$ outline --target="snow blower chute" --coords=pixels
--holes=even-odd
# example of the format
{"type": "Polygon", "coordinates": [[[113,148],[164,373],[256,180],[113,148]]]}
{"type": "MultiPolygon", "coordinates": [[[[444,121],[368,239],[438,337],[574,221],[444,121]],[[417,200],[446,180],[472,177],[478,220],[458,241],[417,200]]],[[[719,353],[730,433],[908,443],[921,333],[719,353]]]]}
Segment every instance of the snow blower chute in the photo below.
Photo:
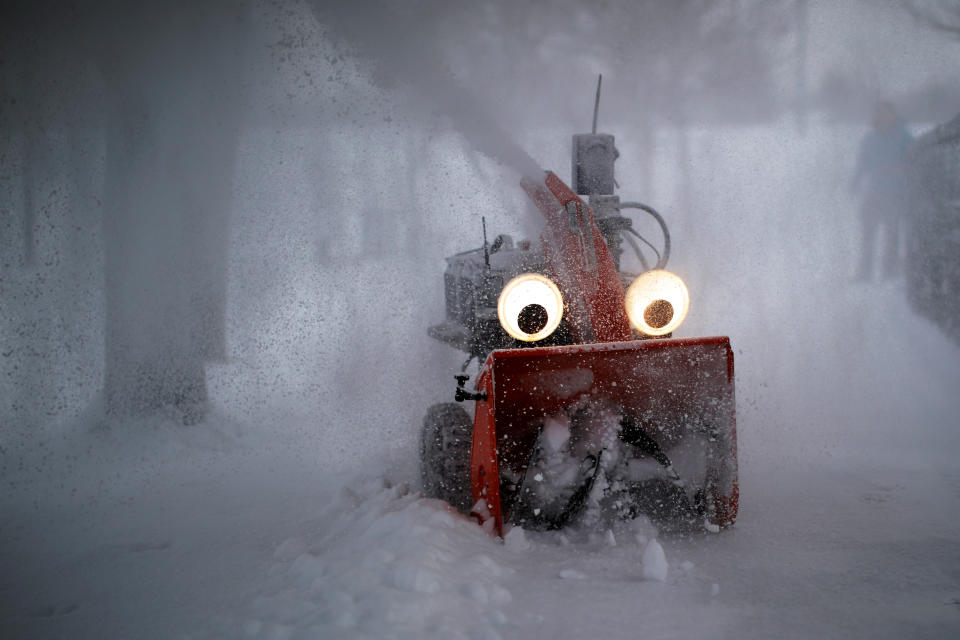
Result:
{"type": "Polygon", "coordinates": [[[502,536],[505,521],[538,530],[645,515],[663,529],[712,530],[734,523],[738,506],[733,356],[728,337],[672,338],[672,332],[683,322],[690,301],[682,280],[664,269],[669,253],[669,233],[661,215],[645,204],[620,202],[614,192],[613,163],[617,155],[612,135],[597,134],[574,135],[573,190],[550,171],[540,183],[525,179],[521,184],[547,221],[539,243],[518,242],[503,234],[481,248],[450,257],[445,275],[446,321],[429,329],[430,336],[470,354],[463,372],[475,357],[482,364],[473,390],[466,389],[467,373],[457,374],[456,402],[433,405],[424,420],[421,457],[424,492],[476,517],[489,531],[502,536]],[[630,219],[620,214],[626,208],[640,208],[655,217],[663,232],[664,246],[652,268],[648,268],[630,219]],[[619,270],[623,239],[634,248],[645,271],[637,276],[619,270]],[[472,417],[465,411],[463,402],[475,403],[472,417]]]}

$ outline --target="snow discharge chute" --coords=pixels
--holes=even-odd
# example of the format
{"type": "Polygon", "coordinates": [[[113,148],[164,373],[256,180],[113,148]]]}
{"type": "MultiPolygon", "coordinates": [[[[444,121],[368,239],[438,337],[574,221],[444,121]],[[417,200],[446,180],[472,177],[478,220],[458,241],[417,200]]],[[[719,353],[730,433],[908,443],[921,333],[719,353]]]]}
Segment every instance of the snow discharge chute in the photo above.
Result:
{"type": "Polygon", "coordinates": [[[689,310],[689,292],[680,278],[663,269],[669,254],[669,235],[664,221],[651,207],[620,202],[613,190],[613,136],[593,133],[575,136],[574,189],[548,171],[541,182],[526,178],[520,183],[547,221],[538,244],[499,235],[491,245],[450,257],[445,277],[446,321],[429,329],[431,336],[465,352],[482,364],[473,390],[466,389],[468,374],[457,375],[456,402],[433,405],[425,417],[421,453],[425,492],[475,516],[487,530],[500,536],[507,521],[529,528],[558,528],[573,524],[647,516],[662,528],[712,531],[735,522],[738,499],[733,352],[727,337],[672,338],[689,310]],[[637,276],[620,270],[621,239],[632,245],[645,266],[630,220],[621,215],[621,208],[641,208],[655,217],[664,234],[664,246],[654,267],[637,276]],[[472,417],[465,408],[464,401],[474,403],[472,417]]]}

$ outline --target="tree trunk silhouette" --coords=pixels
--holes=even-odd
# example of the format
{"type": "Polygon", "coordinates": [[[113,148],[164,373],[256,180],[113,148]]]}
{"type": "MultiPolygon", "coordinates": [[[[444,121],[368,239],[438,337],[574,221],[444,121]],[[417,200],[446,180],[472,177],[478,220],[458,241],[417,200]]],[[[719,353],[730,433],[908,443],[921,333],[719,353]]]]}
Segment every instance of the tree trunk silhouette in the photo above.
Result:
{"type": "Polygon", "coordinates": [[[102,47],[99,62],[105,81],[108,104],[105,128],[106,164],[103,203],[103,232],[105,252],[106,317],[104,390],[107,414],[142,414],[172,407],[187,424],[203,419],[207,402],[204,362],[225,357],[226,262],[230,202],[239,124],[240,69],[244,22],[235,18],[236,9],[207,2],[201,6],[153,7],[118,5],[104,18],[122,26],[111,32],[120,35],[102,47]]]}

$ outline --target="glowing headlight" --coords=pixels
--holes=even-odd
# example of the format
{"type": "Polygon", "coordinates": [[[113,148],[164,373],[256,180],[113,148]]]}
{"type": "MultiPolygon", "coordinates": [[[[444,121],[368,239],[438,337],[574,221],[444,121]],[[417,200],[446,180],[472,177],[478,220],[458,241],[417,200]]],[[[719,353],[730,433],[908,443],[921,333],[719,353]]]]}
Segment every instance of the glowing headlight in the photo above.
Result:
{"type": "Polygon", "coordinates": [[[563,300],[558,288],[549,278],[535,273],[526,273],[518,276],[509,281],[500,293],[497,309],[499,321],[506,332],[511,336],[519,340],[531,342],[541,340],[552,334],[559,325],[563,315],[563,300]]]}
{"type": "Polygon", "coordinates": [[[631,323],[638,331],[651,336],[661,336],[672,332],[683,322],[689,307],[689,293],[683,281],[677,276],[665,270],[651,270],[639,276],[628,288],[625,297],[626,310],[631,323]]]}

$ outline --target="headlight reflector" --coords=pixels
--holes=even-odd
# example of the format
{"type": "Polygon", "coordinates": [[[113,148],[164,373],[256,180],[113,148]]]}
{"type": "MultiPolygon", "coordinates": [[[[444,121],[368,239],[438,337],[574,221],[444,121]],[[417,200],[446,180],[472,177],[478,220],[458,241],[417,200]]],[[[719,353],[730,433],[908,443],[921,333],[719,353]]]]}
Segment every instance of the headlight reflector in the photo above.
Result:
{"type": "Polygon", "coordinates": [[[649,336],[661,336],[671,333],[683,322],[689,308],[689,293],[683,281],[673,273],[659,269],[645,272],[632,282],[626,292],[625,301],[628,318],[635,329],[649,336]]]}
{"type": "Polygon", "coordinates": [[[528,342],[541,340],[552,334],[558,327],[563,315],[563,301],[558,287],[547,277],[534,273],[524,273],[510,280],[502,290],[499,296],[497,310],[500,323],[504,330],[515,339],[528,342]]]}

